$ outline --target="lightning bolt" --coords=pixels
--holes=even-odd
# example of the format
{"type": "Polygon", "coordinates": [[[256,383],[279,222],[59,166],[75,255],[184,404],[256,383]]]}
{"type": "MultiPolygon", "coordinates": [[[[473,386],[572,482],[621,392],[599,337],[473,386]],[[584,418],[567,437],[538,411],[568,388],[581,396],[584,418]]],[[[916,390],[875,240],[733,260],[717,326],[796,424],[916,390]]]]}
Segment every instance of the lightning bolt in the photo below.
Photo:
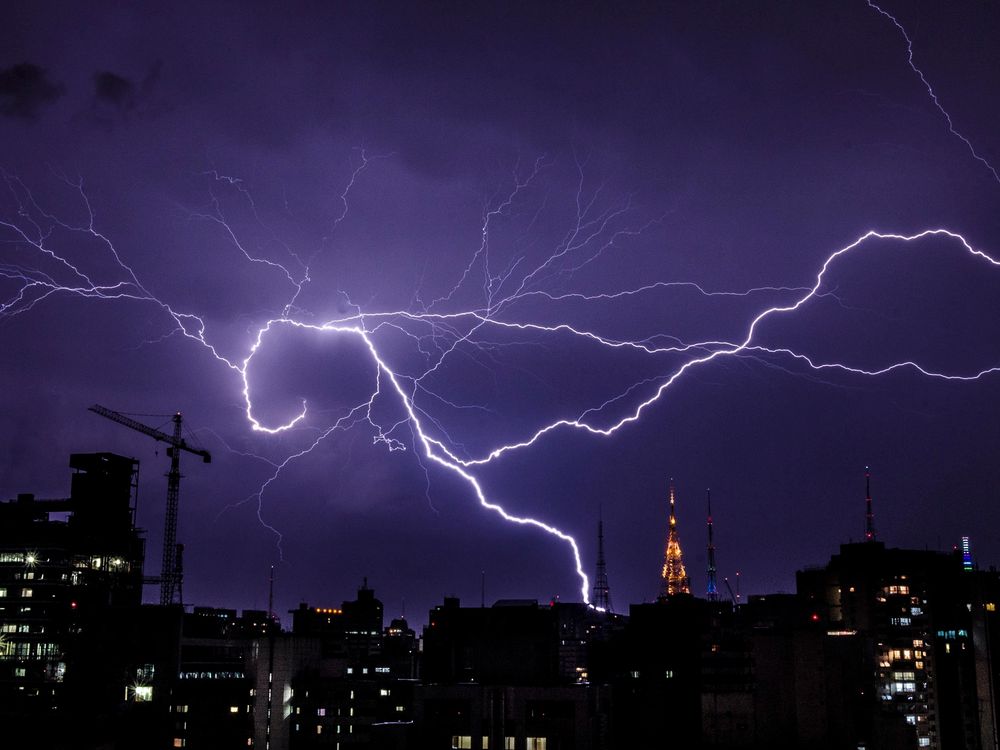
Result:
{"type": "MultiPolygon", "coordinates": [[[[762,286],[743,290],[712,290],[694,281],[659,281],[628,289],[591,294],[552,291],[545,286],[550,280],[571,281],[575,272],[626,238],[640,235],[660,220],[629,223],[634,208],[630,198],[609,205],[601,200],[601,188],[587,190],[580,162],[575,221],[550,253],[532,265],[524,252],[499,267],[490,257],[491,226],[510,211],[549,163],[539,158],[524,177],[514,171],[510,187],[489,199],[480,219],[481,242],[448,292],[412,309],[366,310],[341,291],[350,311],[320,323],[302,318],[297,302],[315,255],[294,269],[279,260],[248,250],[212,195],[211,212],[191,212],[189,216],[216,225],[247,262],[261,265],[287,281],[291,291],[279,314],[254,327],[244,355],[226,357],[209,337],[204,316],[176,309],[153,294],[124,260],[112,241],[96,228],[96,218],[81,180],[63,180],[78,194],[88,220],[72,225],[45,211],[22,181],[4,172],[3,180],[16,206],[16,217],[0,219],[0,228],[9,234],[12,245],[32,260],[0,264],[0,279],[12,284],[12,291],[0,301],[0,318],[23,314],[56,295],[154,306],[168,318],[171,335],[181,335],[203,347],[238,379],[247,423],[252,432],[270,436],[302,429],[310,412],[307,401],[282,421],[270,424],[258,416],[253,383],[255,364],[270,343],[291,332],[304,331],[356,342],[373,370],[371,392],[324,427],[300,449],[277,461],[265,460],[273,470],[257,491],[242,502],[255,501],[259,522],[276,535],[280,553],[282,536],[263,516],[263,496],[289,466],[333,436],[364,424],[371,431],[373,442],[395,453],[413,448],[424,471],[430,464],[461,479],[482,508],[510,523],[536,529],[568,546],[583,601],[589,603],[589,584],[575,537],[542,520],[510,512],[487,492],[475,470],[533,446],[561,430],[577,430],[605,439],[641,419],[683,376],[720,359],[749,356],[783,358],[812,372],[835,371],[871,378],[904,368],[942,380],[970,381],[998,372],[1000,366],[964,373],[946,373],[907,359],[870,370],[842,362],[822,362],[787,347],[767,347],[757,340],[761,328],[771,319],[794,314],[812,301],[837,294],[827,287],[828,270],[846,254],[861,252],[872,239],[919,247],[922,240],[937,238],[991,268],[1000,263],[954,230],[933,227],[910,235],[869,230],[825,257],[811,284],[762,286]],[[469,452],[423,404],[424,397],[452,409],[485,409],[482,405],[456,403],[431,387],[432,376],[467,348],[486,356],[502,343],[489,341],[489,332],[543,336],[556,342],[564,337],[606,352],[626,351],[657,360],[669,359],[656,377],[639,379],[623,390],[570,415],[533,427],[523,438],[491,447],[475,456],[469,452]],[[777,296],[783,302],[759,305],[734,341],[721,338],[690,342],[665,334],[639,339],[612,337],[562,319],[552,322],[517,318],[514,310],[529,300],[556,308],[568,302],[586,305],[626,303],[637,295],[669,293],[676,290],[692,291],[706,299],[739,297],[748,301],[777,296]],[[116,269],[112,278],[104,278],[54,247],[57,230],[96,240],[116,269]],[[402,334],[424,362],[418,368],[397,366],[379,338],[384,333],[402,334]],[[478,301],[472,308],[450,309],[469,284],[476,284],[478,301]]],[[[341,197],[343,208],[332,228],[347,217],[349,192],[370,162],[364,153],[341,197]]],[[[214,184],[235,189],[254,205],[243,181],[210,172],[214,184]]]]}
{"type": "Polygon", "coordinates": [[[1000,182],[1000,175],[995,167],[977,151],[970,139],[957,130],[950,114],[941,103],[937,94],[923,72],[916,64],[914,58],[913,42],[905,28],[896,17],[885,10],[871,0],[866,0],[867,5],[894,25],[905,41],[907,50],[907,64],[920,80],[934,106],[944,118],[947,124],[949,132],[963,143],[973,158],[985,167],[992,175],[995,181],[1000,182]]]}

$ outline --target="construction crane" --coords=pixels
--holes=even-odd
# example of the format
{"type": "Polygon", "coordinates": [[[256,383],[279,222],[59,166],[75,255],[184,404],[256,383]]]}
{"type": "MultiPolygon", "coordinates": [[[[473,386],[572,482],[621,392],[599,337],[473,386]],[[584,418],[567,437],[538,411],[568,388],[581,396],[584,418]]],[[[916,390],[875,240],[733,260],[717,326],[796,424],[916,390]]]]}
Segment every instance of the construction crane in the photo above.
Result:
{"type": "Polygon", "coordinates": [[[126,415],[96,404],[89,407],[90,411],[157,440],[168,444],[167,453],[171,460],[170,469],[167,475],[167,501],[164,528],[160,583],[160,605],[174,604],[175,596],[181,594],[181,553],[176,542],[180,479],[181,475],[179,466],[180,452],[185,451],[202,457],[204,463],[211,463],[211,456],[208,451],[189,445],[182,436],[182,416],[179,411],[172,416],[173,428],[172,435],[142,423],[126,415]]]}

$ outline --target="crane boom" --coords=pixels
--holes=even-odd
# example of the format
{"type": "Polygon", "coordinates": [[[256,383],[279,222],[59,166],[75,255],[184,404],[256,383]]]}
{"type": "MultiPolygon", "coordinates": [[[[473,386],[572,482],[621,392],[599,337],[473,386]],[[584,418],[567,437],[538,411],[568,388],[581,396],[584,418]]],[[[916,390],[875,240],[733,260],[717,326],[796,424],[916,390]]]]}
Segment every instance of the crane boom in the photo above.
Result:
{"type": "Polygon", "coordinates": [[[181,548],[176,543],[177,519],[178,515],[180,474],[179,459],[182,450],[202,457],[203,461],[208,464],[212,458],[208,451],[188,445],[182,436],[182,416],[180,412],[173,414],[173,435],[144,424],[116,411],[94,404],[89,410],[112,421],[168,444],[167,453],[171,460],[170,470],[167,475],[168,485],[161,564],[160,587],[160,605],[172,604],[181,591],[181,548]]]}
{"type": "MultiPolygon", "coordinates": [[[[204,463],[211,463],[211,456],[208,451],[191,446],[178,434],[176,428],[173,435],[149,426],[121,413],[96,404],[88,407],[88,410],[153,438],[158,441],[167,443],[172,446],[202,457],[204,463]]],[[[179,422],[180,413],[176,413],[173,418],[175,422],[179,422]]]]}

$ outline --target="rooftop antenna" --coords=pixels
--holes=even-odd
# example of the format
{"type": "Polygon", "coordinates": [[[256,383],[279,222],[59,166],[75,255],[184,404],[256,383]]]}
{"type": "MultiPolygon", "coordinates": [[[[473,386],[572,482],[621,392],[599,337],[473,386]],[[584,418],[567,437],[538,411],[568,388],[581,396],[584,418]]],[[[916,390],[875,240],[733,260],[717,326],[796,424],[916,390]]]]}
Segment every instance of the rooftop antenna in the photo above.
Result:
{"type": "Polygon", "coordinates": [[[876,535],[873,520],[872,501],[870,489],[870,469],[867,465],[865,468],[866,488],[866,520],[865,541],[870,542],[875,541],[876,535]]]}
{"type": "Polygon", "coordinates": [[[711,507],[711,490],[706,488],[707,502],[707,531],[708,539],[707,548],[708,562],[706,595],[708,600],[714,602],[719,600],[719,596],[717,586],[717,574],[715,556],[715,548],[713,538],[713,523],[711,507]]]}
{"type": "Polygon", "coordinates": [[[604,552],[603,519],[601,507],[599,505],[598,540],[598,549],[597,564],[593,596],[595,608],[608,612],[613,612],[613,605],[611,599],[606,567],[604,552]]]}
{"type": "Polygon", "coordinates": [[[272,623],[274,619],[274,609],[273,605],[274,589],[274,567],[273,563],[270,567],[269,584],[268,613],[268,618],[272,623]]]}

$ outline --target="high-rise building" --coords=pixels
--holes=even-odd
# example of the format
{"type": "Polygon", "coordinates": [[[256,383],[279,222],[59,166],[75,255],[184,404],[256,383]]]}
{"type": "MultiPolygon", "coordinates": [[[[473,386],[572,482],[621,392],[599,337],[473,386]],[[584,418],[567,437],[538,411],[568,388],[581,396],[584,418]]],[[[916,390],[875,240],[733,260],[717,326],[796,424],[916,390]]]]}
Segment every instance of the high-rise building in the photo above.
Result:
{"type": "MultiPolygon", "coordinates": [[[[76,728],[78,738],[110,717],[119,703],[128,681],[108,644],[128,613],[141,602],[144,542],[134,524],[138,461],[109,453],[71,455],[72,481],[69,499],[39,499],[28,493],[0,505],[0,717],[6,717],[8,727],[31,727],[36,734],[36,746],[44,746],[43,735],[58,730],[48,718],[55,712],[64,717],[87,716],[76,728]]],[[[143,684],[131,682],[142,700],[146,694],[143,684]]]]}

